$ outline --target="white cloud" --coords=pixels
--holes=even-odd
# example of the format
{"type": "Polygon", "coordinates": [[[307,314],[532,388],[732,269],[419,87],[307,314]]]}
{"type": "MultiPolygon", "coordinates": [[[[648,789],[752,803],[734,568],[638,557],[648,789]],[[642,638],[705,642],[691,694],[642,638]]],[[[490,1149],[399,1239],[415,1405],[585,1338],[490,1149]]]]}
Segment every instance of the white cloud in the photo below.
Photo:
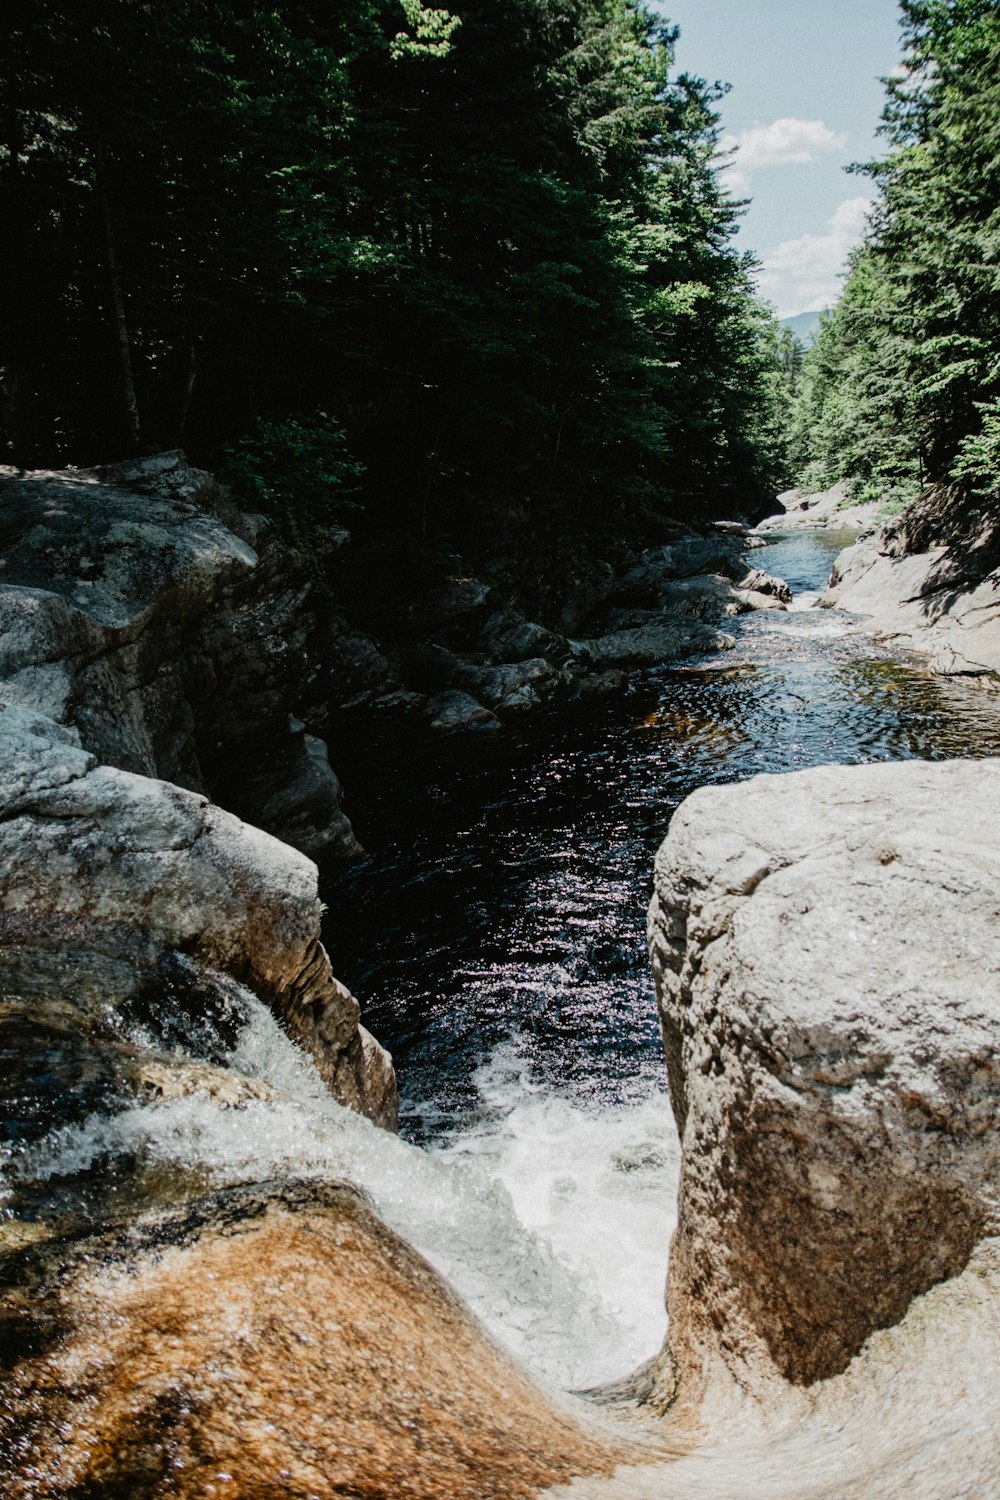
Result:
{"type": "Polygon", "coordinates": [[[784,117],[765,125],[756,125],[736,134],[726,134],[720,140],[720,152],[733,154],[732,162],[727,167],[727,184],[732,192],[741,193],[748,189],[751,174],[762,167],[810,163],[825,153],[845,149],[848,143],[846,136],[833,130],[822,121],[784,117]]]}
{"type": "Polygon", "coordinates": [[[763,269],[758,278],[758,290],[765,300],[776,304],[779,317],[791,316],[799,312],[830,306],[837,298],[848,252],[861,239],[873,199],[865,195],[842,201],[828,221],[825,234],[809,234],[779,243],[774,249],[762,255],[763,269]]]}

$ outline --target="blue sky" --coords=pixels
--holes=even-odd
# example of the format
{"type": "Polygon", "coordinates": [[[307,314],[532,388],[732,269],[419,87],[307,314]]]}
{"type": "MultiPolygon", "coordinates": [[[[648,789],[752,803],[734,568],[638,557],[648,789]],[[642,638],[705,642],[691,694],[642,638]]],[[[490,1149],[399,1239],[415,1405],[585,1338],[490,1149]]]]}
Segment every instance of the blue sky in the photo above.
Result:
{"type": "Polygon", "coordinates": [[[878,79],[896,67],[900,57],[897,0],[665,0],[654,7],[681,27],[676,68],[733,85],[720,110],[728,144],[739,144],[734,187],[753,200],[740,231],[739,246],[752,250],[764,264],[758,279],[760,294],[784,316],[828,305],[837,297],[845,254],[860,236],[872,187],[868,178],[847,174],[842,168],[852,161],[868,159],[880,149],[875,137],[885,93],[878,79]]]}

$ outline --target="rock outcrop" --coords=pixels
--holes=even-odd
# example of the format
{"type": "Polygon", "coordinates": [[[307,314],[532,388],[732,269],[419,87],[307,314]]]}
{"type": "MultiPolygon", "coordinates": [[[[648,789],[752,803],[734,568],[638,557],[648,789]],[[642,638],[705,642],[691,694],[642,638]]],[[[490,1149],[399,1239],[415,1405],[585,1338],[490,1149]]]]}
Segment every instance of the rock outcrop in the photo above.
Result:
{"type": "MultiPolygon", "coordinates": [[[[972,1326],[997,1327],[1000,1144],[997,975],[1000,971],[1000,761],[826,768],[697,791],[680,806],[658,856],[649,934],[671,1089],[683,1150],[679,1219],[669,1269],[670,1345],[652,1381],[654,1404],[706,1400],[721,1381],[772,1402],[823,1389],[891,1403],[894,1373],[935,1316],[934,1401],[966,1412],[951,1436],[955,1489],[920,1489],[934,1496],[987,1493],[981,1463],[997,1461],[999,1362],[995,1344],[971,1395],[964,1343],[972,1326]],[[958,1287],[954,1296],[939,1296],[941,1282],[958,1287]]],[[[917,1407],[892,1419],[918,1452],[924,1414],[917,1407]]],[[[837,1493],[905,1494],[889,1478],[885,1488],[837,1493]]]]}
{"type": "MultiPolygon", "coordinates": [[[[262,519],[244,516],[225,501],[208,475],[189,467],[178,452],[102,470],[38,473],[0,480],[0,701],[31,709],[78,731],[82,745],[106,765],[167,780],[206,795],[313,856],[354,856],[360,849],[340,805],[340,786],[329,765],[324,744],[293,717],[312,692],[318,669],[309,645],[320,619],[315,587],[306,561],[279,545],[262,519]]],[[[325,543],[335,551],[348,534],[332,532],[325,543]]]]}
{"type": "Polygon", "coordinates": [[[843,529],[866,530],[875,525],[883,502],[879,500],[858,502],[852,499],[847,482],[841,481],[824,491],[813,494],[796,488],[776,497],[782,509],[760,522],[754,529],[755,534],[764,535],[775,531],[818,530],[836,531],[843,529]]]}
{"type": "Polygon", "coordinates": [[[20,991],[19,971],[47,969],[76,992],[83,971],[98,1009],[185,971],[192,991],[221,974],[247,986],[282,1018],[290,1034],[312,1055],[335,1097],[392,1128],[395,1122],[395,1089],[390,1060],[359,1025],[358,1003],[334,978],[320,940],[316,866],[294,850],[209,803],[205,797],[165,782],[97,763],[72,730],[31,710],[0,705],[0,969],[8,991],[20,991]]]}
{"type": "Polygon", "coordinates": [[[210,480],[173,453],[108,470],[8,477],[0,489],[0,851],[0,970],[16,994],[28,969],[53,975],[52,987],[92,992],[94,1006],[117,1004],[159,981],[199,995],[220,976],[244,984],[270,1006],[314,1059],[335,1096],[392,1128],[397,1106],[390,1059],[359,1025],[358,1003],[334,978],[320,942],[316,868],[308,857],[359,852],[322,742],[289,712],[310,685],[308,636],[317,621],[307,565],[270,540],[264,523],[231,510],[210,480]],[[282,842],[210,802],[208,794],[283,838],[282,842]]]}
{"type": "Polygon", "coordinates": [[[376,1218],[357,1191],[344,1184],[267,1184],[224,1191],[172,1214],[149,1217],[134,1225],[29,1249],[7,1258],[7,1286],[0,1296],[0,1470],[23,1497],[175,1496],[231,1495],[250,1500],[410,1497],[414,1500],[527,1500],[561,1478],[610,1472],[639,1446],[607,1431],[584,1430],[584,1415],[540,1390],[492,1343],[433,1269],[376,1218]]]}
{"type": "Polygon", "coordinates": [[[838,555],[823,603],[865,617],[866,627],[882,635],[896,638],[928,655],[933,668],[940,673],[980,675],[1000,672],[1000,567],[991,567],[993,548],[981,567],[977,567],[976,548],[940,544],[909,552],[894,526],[888,526],[877,535],[862,540],[838,555]]]}

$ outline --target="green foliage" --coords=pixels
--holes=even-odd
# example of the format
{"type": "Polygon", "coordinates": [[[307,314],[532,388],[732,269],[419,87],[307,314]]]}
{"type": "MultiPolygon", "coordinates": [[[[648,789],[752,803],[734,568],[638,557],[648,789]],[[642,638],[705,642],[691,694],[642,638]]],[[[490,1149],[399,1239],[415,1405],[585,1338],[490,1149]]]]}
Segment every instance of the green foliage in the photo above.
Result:
{"type": "Polygon", "coordinates": [[[1000,498],[1000,401],[977,403],[980,420],[979,429],[965,437],[959,446],[957,457],[952,470],[952,477],[959,482],[965,482],[975,494],[1000,498]]]}
{"type": "Polygon", "coordinates": [[[803,365],[806,351],[803,343],[790,328],[780,328],[778,339],[778,357],[780,362],[784,384],[789,398],[793,399],[798,392],[801,382],[803,365]]]}
{"type": "Polygon", "coordinates": [[[796,362],[753,295],[751,266],[731,245],[739,211],[715,174],[718,90],[674,71],[675,31],[636,0],[467,0],[454,12],[408,0],[297,1],[275,7],[256,0],[10,0],[0,11],[0,49],[9,85],[0,111],[1,289],[9,399],[2,435],[22,463],[93,462],[132,442],[121,412],[122,343],[130,355],[145,447],[184,445],[196,460],[215,465],[228,450],[247,487],[272,485],[265,501],[281,514],[277,473],[293,473],[300,513],[319,516],[310,474],[334,463],[332,493],[347,494],[338,449],[298,417],[260,422],[261,414],[335,411],[363,473],[357,480],[368,526],[472,537],[495,513],[518,506],[538,532],[634,535],[659,512],[712,513],[756,506],[784,480],[783,425],[796,362]],[[111,318],[108,236],[114,239],[123,317],[111,318]]]}
{"type": "Polygon", "coordinates": [[[288,542],[303,550],[313,550],[321,530],[344,520],[348,513],[359,508],[358,485],[363,466],[351,457],[343,430],[322,412],[310,419],[282,418],[258,418],[250,432],[227,451],[222,474],[242,508],[268,516],[288,542]]]}
{"type": "Polygon", "coordinates": [[[450,14],[447,10],[423,7],[418,0],[401,0],[402,8],[412,32],[399,31],[394,38],[389,52],[395,61],[405,57],[441,57],[446,55],[450,48],[452,35],[461,23],[461,18],[450,14]]]}
{"type": "Polygon", "coordinates": [[[874,485],[900,507],[926,483],[950,483],[1000,494],[1000,442],[995,385],[1000,366],[1000,12],[993,0],[902,0],[904,65],[901,76],[889,80],[883,131],[891,145],[886,159],[866,167],[881,193],[864,246],[854,257],[844,293],[806,358],[792,420],[791,450],[802,483],[821,475],[825,484],[846,476],[874,485]]]}

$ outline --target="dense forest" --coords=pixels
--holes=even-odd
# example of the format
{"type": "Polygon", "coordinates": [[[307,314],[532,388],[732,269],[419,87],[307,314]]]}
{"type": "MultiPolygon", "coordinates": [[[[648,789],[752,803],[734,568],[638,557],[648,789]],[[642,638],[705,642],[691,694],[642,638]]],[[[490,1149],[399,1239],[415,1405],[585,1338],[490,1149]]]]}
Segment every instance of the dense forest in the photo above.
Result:
{"type": "Polygon", "coordinates": [[[882,159],[865,167],[880,191],[864,244],[854,252],[843,296],[823,327],[802,368],[792,430],[792,457],[804,486],[817,489],[845,477],[873,496],[888,496],[898,509],[920,495],[939,494],[956,524],[1000,497],[1000,8],[995,0],[903,0],[904,63],[890,80],[882,130],[889,148],[882,159]]]}
{"type": "Polygon", "coordinates": [[[457,537],[463,546],[514,519],[539,537],[641,535],[660,517],[753,512],[783,479],[787,392],[773,320],[753,295],[752,262],[732,246],[739,210],[717,178],[717,89],[675,70],[676,30],[634,0],[457,0],[449,11],[410,0],[281,0],[8,0],[0,16],[0,205],[2,209],[2,458],[17,465],[87,464],[181,444],[196,462],[225,468],[253,505],[300,519],[352,509],[352,525],[457,537]]]}

